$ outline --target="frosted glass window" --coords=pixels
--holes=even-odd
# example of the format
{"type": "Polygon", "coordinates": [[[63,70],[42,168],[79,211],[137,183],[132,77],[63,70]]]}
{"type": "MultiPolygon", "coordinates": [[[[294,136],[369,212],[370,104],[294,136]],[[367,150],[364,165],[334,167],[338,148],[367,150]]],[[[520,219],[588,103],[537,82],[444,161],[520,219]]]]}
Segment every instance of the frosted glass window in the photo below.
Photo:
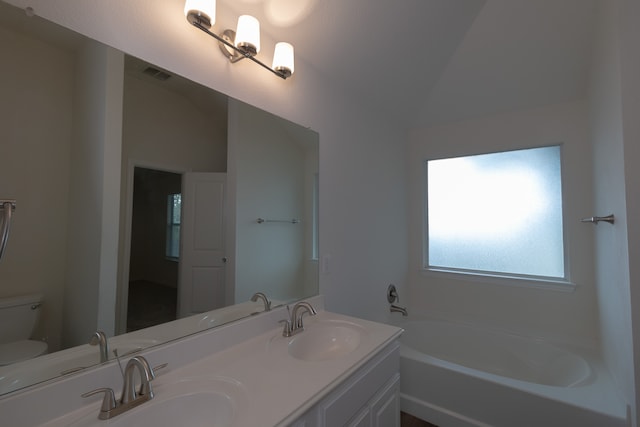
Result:
{"type": "Polygon", "coordinates": [[[563,238],[560,145],[530,149],[427,161],[427,268],[445,269],[491,273],[559,278],[565,278],[563,238]]]}

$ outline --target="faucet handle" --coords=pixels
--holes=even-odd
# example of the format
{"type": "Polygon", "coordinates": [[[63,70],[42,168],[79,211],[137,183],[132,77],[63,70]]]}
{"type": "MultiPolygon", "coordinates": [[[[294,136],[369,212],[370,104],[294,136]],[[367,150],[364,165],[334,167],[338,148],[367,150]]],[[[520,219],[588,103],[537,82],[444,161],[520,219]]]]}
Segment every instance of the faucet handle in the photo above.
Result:
{"type": "Polygon", "coordinates": [[[111,388],[100,388],[85,393],[80,396],[86,398],[100,393],[104,393],[104,395],[101,408],[101,412],[108,412],[116,407],[116,402],[114,393],[111,388]]]}
{"type": "Polygon", "coordinates": [[[168,363],[164,363],[153,367],[152,370],[152,372],[154,373],[154,377],[156,372],[157,371],[166,368],[168,365],[168,363]]]}

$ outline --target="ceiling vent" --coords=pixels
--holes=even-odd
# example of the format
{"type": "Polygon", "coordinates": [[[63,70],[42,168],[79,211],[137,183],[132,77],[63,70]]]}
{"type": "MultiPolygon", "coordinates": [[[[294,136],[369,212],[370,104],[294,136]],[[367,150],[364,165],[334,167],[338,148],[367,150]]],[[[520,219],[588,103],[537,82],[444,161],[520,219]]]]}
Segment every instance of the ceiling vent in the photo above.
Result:
{"type": "Polygon", "coordinates": [[[165,81],[171,77],[171,75],[164,71],[163,71],[151,66],[150,66],[143,70],[143,73],[161,81],[165,81]]]}

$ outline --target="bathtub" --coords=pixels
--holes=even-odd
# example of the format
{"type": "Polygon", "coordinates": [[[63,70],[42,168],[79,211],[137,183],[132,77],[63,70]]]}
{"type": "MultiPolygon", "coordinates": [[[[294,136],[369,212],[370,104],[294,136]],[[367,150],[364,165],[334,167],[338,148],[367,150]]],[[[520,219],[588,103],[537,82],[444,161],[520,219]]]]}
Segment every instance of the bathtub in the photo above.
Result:
{"type": "Polygon", "coordinates": [[[406,330],[401,337],[401,407],[403,411],[443,427],[493,426],[498,427],[627,427],[627,408],[606,372],[596,358],[589,354],[579,354],[548,342],[480,328],[465,324],[429,319],[403,318],[392,323],[406,330]]]}

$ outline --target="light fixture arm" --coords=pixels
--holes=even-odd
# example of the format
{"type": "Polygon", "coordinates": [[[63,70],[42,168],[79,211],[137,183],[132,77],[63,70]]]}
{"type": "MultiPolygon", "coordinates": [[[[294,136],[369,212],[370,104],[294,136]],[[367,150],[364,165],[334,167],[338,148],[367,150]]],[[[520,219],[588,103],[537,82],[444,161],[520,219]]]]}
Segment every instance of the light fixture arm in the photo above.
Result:
{"type": "Polygon", "coordinates": [[[200,15],[193,14],[188,17],[188,21],[194,26],[217,40],[220,44],[221,48],[230,61],[233,63],[245,58],[250,60],[283,79],[287,78],[291,75],[284,72],[275,70],[265,64],[250,54],[236,47],[233,43],[232,37],[235,37],[235,32],[232,30],[226,30],[223,34],[223,36],[216,34],[209,30],[210,24],[200,15]]]}

